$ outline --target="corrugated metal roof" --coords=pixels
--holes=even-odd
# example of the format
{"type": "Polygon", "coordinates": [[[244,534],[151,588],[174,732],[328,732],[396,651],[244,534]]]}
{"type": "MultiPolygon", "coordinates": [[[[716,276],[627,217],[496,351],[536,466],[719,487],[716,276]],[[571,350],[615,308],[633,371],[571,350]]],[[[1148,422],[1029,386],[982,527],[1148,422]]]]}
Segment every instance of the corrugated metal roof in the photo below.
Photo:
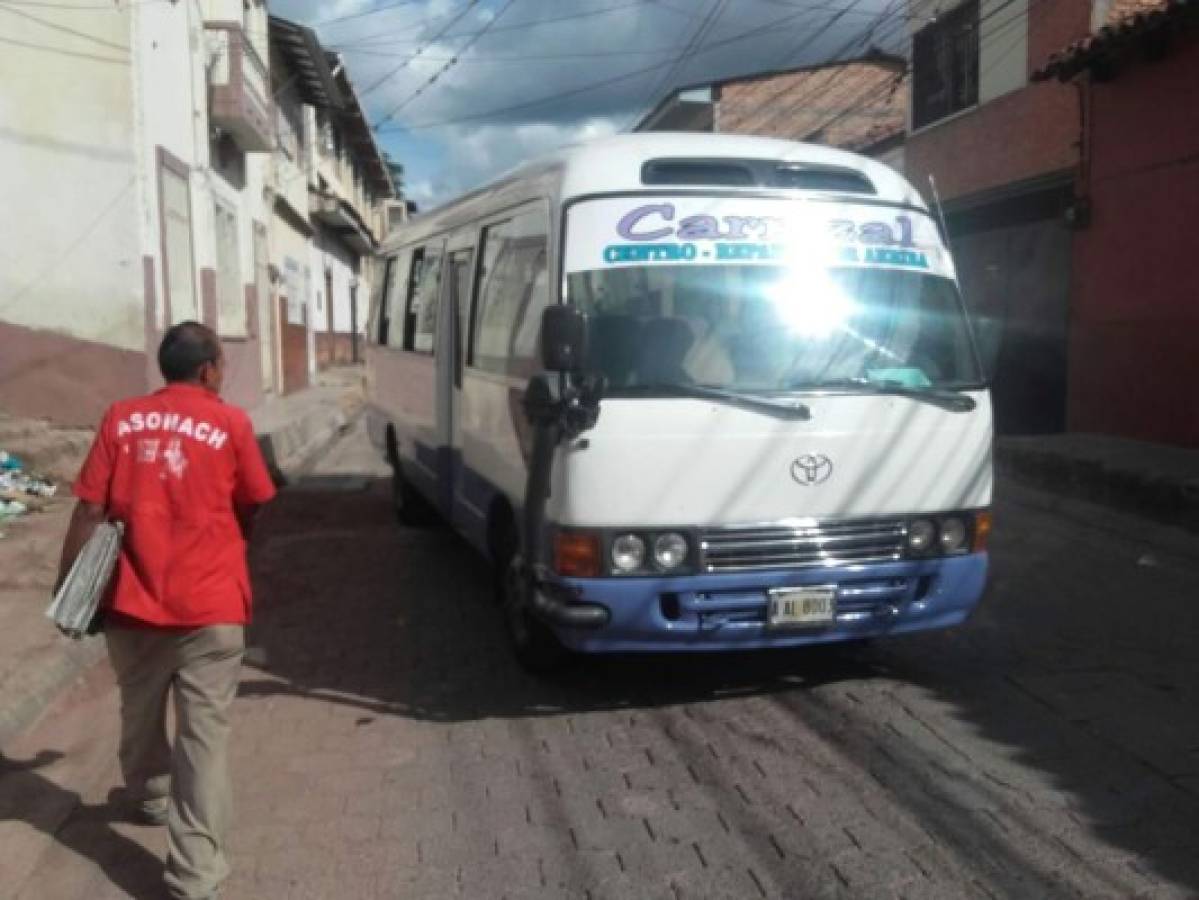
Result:
{"type": "Polygon", "coordinates": [[[270,36],[273,44],[283,56],[294,73],[295,85],[302,99],[313,106],[331,111],[336,116],[356,154],[365,163],[368,178],[376,189],[388,196],[394,195],[394,187],[389,170],[378,147],[357,96],[338,54],[324,49],[313,29],[276,16],[270,16],[270,36]]]}
{"type": "Polygon", "coordinates": [[[1199,0],[1115,0],[1107,18],[1108,24],[1086,38],[1072,44],[1051,56],[1045,66],[1033,74],[1033,80],[1040,81],[1055,79],[1066,81],[1087,70],[1110,77],[1119,58],[1131,51],[1154,48],[1155,43],[1178,31],[1199,27],[1199,0]]]}
{"type": "Polygon", "coordinates": [[[269,16],[269,32],[271,41],[285,59],[294,73],[296,87],[302,99],[313,106],[337,109],[343,105],[344,99],[333,78],[327,57],[314,31],[310,28],[276,16],[269,16]]]}

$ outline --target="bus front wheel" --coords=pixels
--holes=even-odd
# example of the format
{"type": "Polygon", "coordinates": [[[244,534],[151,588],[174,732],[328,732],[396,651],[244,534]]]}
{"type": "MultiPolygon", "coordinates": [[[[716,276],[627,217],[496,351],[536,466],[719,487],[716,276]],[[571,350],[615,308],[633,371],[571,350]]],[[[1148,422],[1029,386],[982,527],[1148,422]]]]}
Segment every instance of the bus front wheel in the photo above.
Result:
{"type": "Polygon", "coordinates": [[[529,593],[532,589],[520,557],[513,556],[506,565],[504,578],[503,611],[506,629],[515,657],[525,670],[535,674],[546,674],[562,669],[570,660],[570,655],[547,625],[535,616],[530,610],[529,593]]]}
{"type": "Polygon", "coordinates": [[[392,505],[399,523],[412,527],[427,527],[437,523],[437,515],[431,504],[405,479],[399,460],[392,459],[392,505]]]}

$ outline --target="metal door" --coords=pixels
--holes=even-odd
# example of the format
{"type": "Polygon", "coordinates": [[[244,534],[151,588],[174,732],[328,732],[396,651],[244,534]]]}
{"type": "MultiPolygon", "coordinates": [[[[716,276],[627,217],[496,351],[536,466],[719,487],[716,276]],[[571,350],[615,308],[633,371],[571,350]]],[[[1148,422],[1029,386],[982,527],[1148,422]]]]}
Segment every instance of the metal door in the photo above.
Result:
{"type": "Polygon", "coordinates": [[[440,499],[443,511],[452,522],[459,524],[464,472],[462,453],[460,414],[462,403],[462,377],[470,318],[471,278],[474,254],[473,247],[459,247],[450,250],[445,262],[441,312],[443,326],[439,332],[437,376],[439,386],[444,386],[438,412],[438,436],[445,455],[442,470],[450,476],[443,482],[440,499]]]}

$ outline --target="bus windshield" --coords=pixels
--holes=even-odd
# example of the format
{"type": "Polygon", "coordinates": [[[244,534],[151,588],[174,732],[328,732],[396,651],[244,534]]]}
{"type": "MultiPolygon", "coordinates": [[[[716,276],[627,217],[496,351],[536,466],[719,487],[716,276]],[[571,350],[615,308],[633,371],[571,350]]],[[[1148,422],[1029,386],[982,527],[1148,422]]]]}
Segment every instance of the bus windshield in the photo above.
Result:
{"type": "Polygon", "coordinates": [[[651,393],[654,387],[697,385],[753,393],[773,393],[892,384],[914,389],[959,389],[980,386],[982,378],[954,281],[938,275],[892,268],[851,266],[653,265],[572,272],[568,277],[568,300],[589,315],[589,368],[606,376],[610,396],[651,393]]]}

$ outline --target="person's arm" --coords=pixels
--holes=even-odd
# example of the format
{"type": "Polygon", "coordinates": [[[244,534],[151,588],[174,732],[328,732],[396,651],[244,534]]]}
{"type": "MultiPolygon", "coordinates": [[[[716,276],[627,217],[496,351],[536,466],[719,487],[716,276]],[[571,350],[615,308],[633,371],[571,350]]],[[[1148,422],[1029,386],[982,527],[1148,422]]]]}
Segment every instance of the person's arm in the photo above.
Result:
{"type": "Polygon", "coordinates": [[[234,447],[237,458],[237,473],[233,500],[235,513],[243,538],[249,543],[255,521],[262,506],[275,497],[276,489],[256,439],[252,425],[248,417],[243,417],[236,427],[234,433],[234,447]]]}
{"type": "Polygon", "coordinates": [[[54,588],[54,594],[58,591],[82,549],[99,525],[105,521],[105,508],[101,505],[80,499],[75,508],[64,541],[58,573],[54,588]]]}
{"type": "Polygon", "coordinates": [[[116,457],[111,424],[113,413],[111,409],[103,417],[92,445],[72,489],[79,501],[75,507],[64,541],[54,593],[58,591],[83,547],[91,537],[96,528],[106,520],[109,483],[116,457]]]}
{"type": "Polygon", "coordinates": [[[235,513],[242,536],[245,541],[249,544],[251,538],[255,521],[261,508],[260,504],[247,504],[239,503],[235,505],[235,513]]]}

